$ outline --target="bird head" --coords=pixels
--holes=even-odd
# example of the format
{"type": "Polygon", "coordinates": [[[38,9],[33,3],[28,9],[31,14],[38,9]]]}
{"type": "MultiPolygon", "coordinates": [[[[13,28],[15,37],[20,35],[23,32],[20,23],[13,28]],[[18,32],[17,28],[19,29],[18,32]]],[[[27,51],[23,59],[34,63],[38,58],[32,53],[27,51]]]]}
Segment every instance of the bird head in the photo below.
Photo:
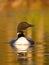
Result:
{"type": "Polygon", "coordinates": [[[35,26],[26,22],[22,22],[20,23],[19,24],[17,28],[17,32],[25,30],[30,27],[31,27],[35,26]]]}

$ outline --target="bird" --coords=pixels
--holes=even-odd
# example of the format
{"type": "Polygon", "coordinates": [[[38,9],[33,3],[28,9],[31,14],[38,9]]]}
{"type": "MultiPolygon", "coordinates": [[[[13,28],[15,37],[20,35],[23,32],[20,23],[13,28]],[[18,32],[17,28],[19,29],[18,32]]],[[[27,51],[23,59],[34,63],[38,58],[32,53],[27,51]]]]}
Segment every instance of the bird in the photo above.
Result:
{"type": "Polygon", "coordinates": [[[34,41],[32,39],[25,36],[24,31],[25,30],[30,27],[31,27],[35,26],[26,22],[22,22],[20,23],[19,24],[17,28],[17,37],[14,39],[10,41],[10,46],[17,52],[19,52],[17,53],[21,55],[19,56],[23,56],[23,52],[27,52],[28,48],[32,48],[34,45],[34,41]]]}

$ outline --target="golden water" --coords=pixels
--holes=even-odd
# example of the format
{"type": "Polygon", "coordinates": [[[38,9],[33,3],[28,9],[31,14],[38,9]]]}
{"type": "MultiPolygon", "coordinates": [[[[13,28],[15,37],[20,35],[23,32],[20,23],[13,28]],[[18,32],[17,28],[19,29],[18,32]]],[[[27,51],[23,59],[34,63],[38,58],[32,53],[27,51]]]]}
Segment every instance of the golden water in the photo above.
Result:
{"type": "Polygon", "coordinates": [[[49,65],[49,57],[48,50],[48,46],[39,44],[35,45],[33,49],[31,50],[33,50],[32,53],[30,52],[27,53],[27,58],[28,56],[27,60],[21,59],[18,60],[18,58],[13,49],[11,48],[9,43],[5,42],[0,42],[3,44],[0,44],[0,65],[49,65]],[[47,48],[47,52],[46,50],[47,48]]]}

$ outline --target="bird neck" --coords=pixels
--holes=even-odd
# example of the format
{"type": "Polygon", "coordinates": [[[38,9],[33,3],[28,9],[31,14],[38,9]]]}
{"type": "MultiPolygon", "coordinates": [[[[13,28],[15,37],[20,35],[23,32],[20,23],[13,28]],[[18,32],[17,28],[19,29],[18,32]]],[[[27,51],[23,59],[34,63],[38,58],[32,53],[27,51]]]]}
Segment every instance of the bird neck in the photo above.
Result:
{"type": "Polygon", "coordinates": [[[23,37],[25,37],[24,33],[21,31],[22,32],[18,32],[18,38],[23,37]]]}

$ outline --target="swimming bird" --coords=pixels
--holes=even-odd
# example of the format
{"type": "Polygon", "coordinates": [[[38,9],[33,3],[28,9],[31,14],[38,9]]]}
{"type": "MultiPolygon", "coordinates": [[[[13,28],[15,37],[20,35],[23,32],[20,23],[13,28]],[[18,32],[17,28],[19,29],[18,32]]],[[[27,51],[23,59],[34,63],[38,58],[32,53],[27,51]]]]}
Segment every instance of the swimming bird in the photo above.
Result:
{"type": "Polygon", "coordinates": [[[28,48],[35,46],[34,45],[34,41],[30,38],[26,37],[23,31],[30,27],[35,26],[33,25],[32,25],[26,22],[23,22],[19,23],[19,24],[17,28],[17,38],[14,39],[10,41],[10,44],[13,49],[17,51],[15,52],[17,52],[22,55],[24,55],[20,53],[25,52],[27,52],[28,48]]]}

